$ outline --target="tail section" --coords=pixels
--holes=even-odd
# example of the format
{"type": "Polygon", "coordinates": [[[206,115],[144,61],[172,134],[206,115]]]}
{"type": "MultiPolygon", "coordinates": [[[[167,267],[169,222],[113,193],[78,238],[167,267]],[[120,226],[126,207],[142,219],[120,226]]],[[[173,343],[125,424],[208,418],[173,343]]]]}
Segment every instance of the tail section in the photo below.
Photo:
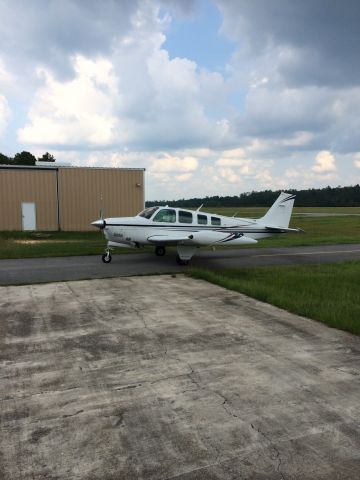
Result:
{"type": "Polygon", "coordinates": [[[274,203],[263,217],[259,219],[260,223],[268,227],[283,228],[288,228],[293,207],[295,198],[295,195],[290,194],[282,192],[274,203]]]}

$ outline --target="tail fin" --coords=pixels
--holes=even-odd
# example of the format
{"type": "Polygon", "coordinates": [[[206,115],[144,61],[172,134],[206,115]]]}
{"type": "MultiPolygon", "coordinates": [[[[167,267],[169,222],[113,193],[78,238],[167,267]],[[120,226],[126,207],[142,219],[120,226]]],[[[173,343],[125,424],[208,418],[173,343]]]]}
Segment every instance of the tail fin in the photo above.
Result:
{"type": "Polygon", "coordinates": [[[261,224],[266,226],[273,227],[288,228],[293,207],[295,198],[295,195],[290,194],[282,192],[274,203],[263,217],[258,220],[261,224]]]}

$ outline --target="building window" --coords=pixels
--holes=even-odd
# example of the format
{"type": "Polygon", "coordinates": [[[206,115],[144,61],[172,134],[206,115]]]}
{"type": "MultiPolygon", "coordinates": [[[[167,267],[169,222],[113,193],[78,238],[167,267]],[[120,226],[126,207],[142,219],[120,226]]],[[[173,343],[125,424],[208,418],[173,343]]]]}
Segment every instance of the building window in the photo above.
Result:
{"type": "Polygon", "coordinates": [[[207,225],[208,222],[207,217],[207,216],[202,214],[198,214],[197,216],[198,224],[207,225]]]}
{"type": "Polygon", "coordinates": [[[175,210],[171,209],[161,209],[155,216],[153,219],[154,222],[161,222],[174,223],[176,220],[176,214],[175,210]]]}
{"type": "Polygon", "coordinates": [[[193,216],[191,212],[179,210],[179,222],[184,223],[192,223],[193,221],[193,216]]]}
{"type": "Polygon", "coordinates": [[[221,221],[220,218],[216,217],[211,217],[211,224],[216,226],[220,226],[221,225],[221,221]]]}

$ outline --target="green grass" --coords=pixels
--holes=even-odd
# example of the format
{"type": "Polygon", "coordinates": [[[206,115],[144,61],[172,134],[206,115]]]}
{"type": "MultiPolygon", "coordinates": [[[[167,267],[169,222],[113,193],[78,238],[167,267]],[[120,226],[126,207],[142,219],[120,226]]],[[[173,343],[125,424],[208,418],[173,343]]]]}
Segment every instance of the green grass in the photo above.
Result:
{"type": "Polygon", "coordinates": [[[105,247],[105,241],[102,235],[98,232],[47,232],[43,233],[13,232],[0,232],[0,258],[27,258],[40,257],[78,255],[98,254],[103,252],[105,247]]]}
{"type": "Polygon", "coordinates": [[[296,234],[288,234],[276,237],[268,238],[261,242],[261,246],[274,247],[297,246],[350,243],[360,243],[360,217],[334,216],[329,217],[297,217],[291,219],[290,227],[296,227],[304,229],[304,233],[296,234]]]}
{"type": "Polygon", "coordinates": [[[324,323],[332,327],[348,331],[355,334],[360,335],[360,288],[359,284],[360,274],[360,262],[345,262],[329,265],[302,265],[261,267],[255,268],[227,269],[215,271],[192,269],[189,274],[193,277],[203,279],[232,290],[240,292],[257,299],[277,306],[286,310],[324,323]]]}

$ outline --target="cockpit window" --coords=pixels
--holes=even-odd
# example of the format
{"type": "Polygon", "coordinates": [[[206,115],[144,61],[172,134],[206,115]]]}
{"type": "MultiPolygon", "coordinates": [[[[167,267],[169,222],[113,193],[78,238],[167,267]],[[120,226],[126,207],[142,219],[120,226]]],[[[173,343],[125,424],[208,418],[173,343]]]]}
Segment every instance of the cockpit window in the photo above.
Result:
{"type": "Polygon", "coordinates": [[[176,211],[172,209],[161,209],[155,216],[153,220],[155,222],[163,222],[174,223],[176,220],[176,211]]]}
{"type": "Polygon", "coordinates": [[[151,207],[149,208],[148,208],[139,213],[139,216],[143,217],[149,220],[154,213],[160,207],[151,207]]]}

